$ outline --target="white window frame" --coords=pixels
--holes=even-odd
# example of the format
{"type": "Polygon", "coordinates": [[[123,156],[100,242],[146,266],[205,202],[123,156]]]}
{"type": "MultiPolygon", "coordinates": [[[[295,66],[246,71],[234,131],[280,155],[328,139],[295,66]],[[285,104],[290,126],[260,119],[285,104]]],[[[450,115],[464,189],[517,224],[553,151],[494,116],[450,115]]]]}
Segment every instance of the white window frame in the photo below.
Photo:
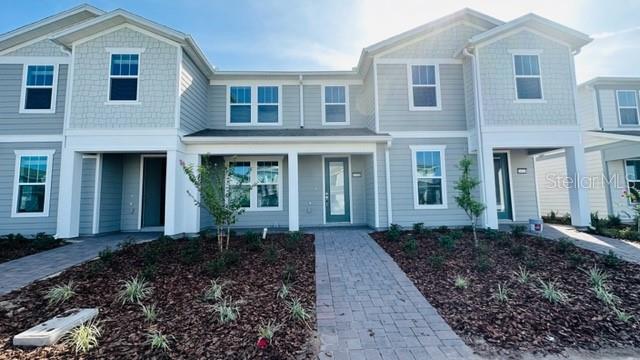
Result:
{"type": "Polygon", "coordinates": [[[514,87],[514,94],[515,98],[514,103],[547,103],[544,95],[544,88],[542,79],[543,75],[542,68],[542,62],[541,58],[542,50],[509,50],[512,56],[511,62],[512,62],[513,79],[514,87]],[[518,95],[517,78],[538,78],[540,85],[540,91],[541,97],[538,99],[520,99],[518,95]],[[539,75],[516,75],[516,68],[515,57],[518,56],[536,56],[538,59],[539,75]]]}
{"type": "Polygon", "coordinates": [[[413,191],[413,195],[414,209],[448,209],[447,192],[446,168],[445,157],[446,145],[410,145],[411,152],[413,191]],[[417,152],[439,152],[441,168],[441,176],[434,176],[428,178],[437,178],[441,179],[442,189],[442,204],[425,205],[419,204],[418,197],[418,181],[419,177],[417,175],[417,158],[416,156],[417,152]]]}
{"type": "Polygon", "coordinates": [[[142,62],[142,53],[146,50],[143,48],[107,48],[109,65],[108,66],[108,75],[107,96],[106,105],[137,105],[141,104],[140,97],[141,78],[142,62]],[[110,98],[111,92],[111,78],[137,78],[136,100],[111,100],[110,98]],[[117,55],[115,54],[138,55],[138,75],[134,76],[130,75],[125,76],[117,75],[111,75],[112,59],[112,55],[117,55]]]}
{"type": "Polygon", "coordinates": [[[321,87],[321,96],[322,112],[321,110],[322,125],[333,126],[341,126],[350,125],[350,113],[349,90],[349,84],[323,84],[321,87]],[[326,105],[345,105],[345,122],[326,122],[326,105]],[[345,103],[326,103],[325,88],[327,87],[345,87],[345,103]]]}
{"type": "Polygon", "coordinates": [[[58,77],[58,64],[42,63],[35,63],[31,62],[23,64],[23,75],[22,80],[20,102],[19,113],[30,114],[53,114],[56,110],[57,87],[58,77]],[[49,109],[25,109],[27,88],[52,88],[51,103],[49,109]],[[51,86],[27,86],[27,74],[29,66],[53,66],[53,80],[51,86]]]}
{"type": "Polygon", "coordinates": [[[635,127],[640,126],[640,113],[639,109],[640,105],[638,97],[638,92],[635,90],[616,90],[616,101],[618,117],[618,123],[620,127],[635,127]],[[635,109],[638,122],[637,124],[622,124],[621,109],[635,109]],[[624,92],[628,92],[633,93],[636,101],[636,107],[628,106],[621,106],[619,100],[619,94],[624,92]]]}
{"type": "Polygon", "coordinates": [[[439,63],[418,63],[408,62],[406,68],[407,78],[409,111],[441,111],[442,107],[440,86],[439,63]],[[412,79],[412,66],[434,66],[435,78],[435,85],[414,85],[412,79]],[[436,91],[436,98],[437,106],[414,106],[414,87],[435,87],[436,91]]]}
{"type": "MultiPolygon", "coordinates": [[[[625,186],[627,191],[629,191],[629,183],[632,182],[636,183],[640,183],[640,179],[638,180],[631,180],[629,179],[629,175],[627,171],[627,163],[630,161],[640,161],[640,158],[636,159],[637,158],[632,158],[630,159],[625,159],[624,162],[625,182],[625,186]]],[[[629,201],[630,204],[637,204],[637,202],[634,203],[634,202],[629,201]]]]}
{"type": "MultiPolygon", "coordinates": [[[[231,127],[240,126],[238,127],[247,126],[282,126],[282,85],[278,84],[261,83],[253,84],[232,83],[226,85],[226,125],[231,127]],[[251,110],[251,121],[247,123],[232,123],[230,116],[231,103],[230,102],[230,91],[231,87],[251,87],[251,100],[250,104],[251,110]],[[258,122],[258,105],[278,105],[278,122],[272,123],[262,123],[258,122]],[[262,103],[258,104],[258,87],[277,87],[278,91],[278,103],[262,103]]],[[[246,106],[248,104],[241,104],[246,106]]]]}
{"type": "MultiPolygon", "coordinates": [[[[45,149],[41,150],[14,150],[16,157],[14,171],[14,175],[13,194],[11,206],[11,217],[48,217],[49,213],[51,189],[51,182],[53,167],[53,155],[55,154],[55,150],[51,149],[45,149]],[[20,184],[20,167],[22,156],[47,156],[47,166],[45,182],[45,198],[42,212],[19,213],[17,210],[18,206],[18,196],[20,184]]],[[[32,185],[43,185],[43,183],[28,183],[32,185]]]]}
{"type": "MultiPolygon", "coordinates": [[[[250,175],[249,184],[251,184],[250,197],[250,207],[244,208],[246,212],[281,211],[283,210],[283,161],[283,157],[228,157],[224,159],[228,169],[231,163],[238,162],[250,162],[250,175]],[[278,207],[258,207],[257,185],[259,185],[257,181],[257,162],[278,162],[278,181],[277,185],[278,191],[278,207]]],[[[265,183],[265,185],[269,185],[273,183],[265,183]]]]}

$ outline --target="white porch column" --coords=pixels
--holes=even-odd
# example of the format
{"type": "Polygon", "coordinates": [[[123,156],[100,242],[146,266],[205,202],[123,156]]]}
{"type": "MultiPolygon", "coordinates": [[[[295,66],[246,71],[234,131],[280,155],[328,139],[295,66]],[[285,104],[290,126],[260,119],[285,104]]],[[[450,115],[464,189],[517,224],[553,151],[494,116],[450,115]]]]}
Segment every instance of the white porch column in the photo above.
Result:
{"type": "Polygon", "coordinates": [[[180,161],[197,166],[199,165],[199,156],[196,154],[188,154],[173,150],[168,150],[167,155],[166,184],[165,205],[165,222],[164,231],[166,235],[187,234],[197,233],[200,229],[200,208],[196,206],[192,197],[188,195],[187,191],[196,196],[198,196],[196,189],[187,177],[182,168],[180,161]]]}
{"type": "Polygon", "coordinates": [[[80,197],[82,170],[82,153],[77,152],[63,147],[61,155],[60,184],[59,187],[56,237],[61,238],[70,238],[77,237],[79,233],[80,197]]]}
{"type": "Polygon", "coordinates": [[[481,183],[480,185],[483,196],[483,201],[486,207],[482,218],[484,219],[483,223],[484,227],[495,229],[498,229],[497,202],[496,195],[495,176],[493,150],[492,146],[484,146],[478,159],[479,163],[480,162],[482,178],[480,179],[481,183]]]}
{"type": "Polygon", "coordinates": [[[582,143],[574,146],[565,148],[566,164],[567,176],[571,177],[574,181],[573,186],[569,186],[569,194],[571,217],[572,225],[576,227],[588,227],[590,224],[590,213],[587,190],[582,183],[582,179],[587,176],[587,172],[584,157],[584,148],[582,143]]]}
{"type": "Polygon", "coordinates": [[[293,151],[288,153],[288,203],[289,225],[289,231],[299,231],[299,200],[298,171],[298,152],[293,151]]]}

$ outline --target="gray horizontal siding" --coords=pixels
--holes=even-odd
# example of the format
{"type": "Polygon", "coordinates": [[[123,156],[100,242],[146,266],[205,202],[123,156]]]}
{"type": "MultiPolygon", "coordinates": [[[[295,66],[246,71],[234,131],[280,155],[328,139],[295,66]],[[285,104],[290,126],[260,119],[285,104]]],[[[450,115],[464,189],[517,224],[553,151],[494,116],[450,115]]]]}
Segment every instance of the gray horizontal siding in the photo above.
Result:
{"type": "Polygon", "coordinates": [[[61,143],[0,143],[0,234],[13,233],[21,233],[27,235],[32,235],[39,232],[44,232],[50,234],[55,234],[57,222],[58,192],[59,187],[60,165],[60,155],[61,143]],[[50,171],[51,179],[51,190],[49,208],[49,215],[46,217],[29,217],[11,218],[12,209],[15,205],[13,199],[13,194],[15,175],[16,156],[13,150],[39,150],[55,150],[52,161],[53,166],[50,171]]]}
{"type": "Polygon", "coordinates": [[[512,177],[511,182],[511,187],[513,195],[513,200],[512,200],[515,217],[514,221],[527,221],[532,218],[538,218],[538,207],[536,191],[536,181],[533,161],[533,157],[527,155],[526,150],[512,150],[510,153],[510,172],[512,177]],[[521,174],[517,172],[517,168],[522,168],[527,169],[526,174],[521,174]]]}
{"type": "Polygon", "coordinates": [[[209,128],[219,129],[226,127],[226,86],[222,85],[214,85],[209,87],[207,102],[207,123],[209,128]]]}
{"type": "Polygon", "coordinates": [[[62,134],[64,119],[65,101],[67,78],[67,73],[68,65],[59,65],[56,99],[56,111],[52,114],[19,114],[23,74],[23,64],[0,64],[0,134],[13,135],[56,134],[62,134]]]}
{"type": "Polygon", "coordinates": [[[209,88],[208,79],[195,65],[188,55],[183,52],[183,56],[180,80],[180,128],[188,132],[195,132],[203,129],[207,127],[207,92],[209,88]]]}
{"type": "Polygon", "coordinates": [[[467,129],[465,106],[465,96],[462,65],[452,64],[443,64],[439,66],[440,73],[441,111],[409,111],[409,92],[407,78],[407,64],[378,64],[379,118],[380,131],[406,131],[410,130],[423,131],[440,131],[463,130],[467,129]]]}
{"type": "Polygon", "coordinates": [[[79,231],[80,235],[91,234],[93,233],[93,211],[94,207],[95,185],[96,158],[84,158],[82,166],[81,196],[80,199],[80,208],[79,231]]]}
{"type": "Polygon", "coordinates": [[[299,157],[299,200],[300,222],[301,226],[306,226],[321,225],[323,221],[324,204],[323,171],[322,157],[319,155],[304,155],[299,157]]]}

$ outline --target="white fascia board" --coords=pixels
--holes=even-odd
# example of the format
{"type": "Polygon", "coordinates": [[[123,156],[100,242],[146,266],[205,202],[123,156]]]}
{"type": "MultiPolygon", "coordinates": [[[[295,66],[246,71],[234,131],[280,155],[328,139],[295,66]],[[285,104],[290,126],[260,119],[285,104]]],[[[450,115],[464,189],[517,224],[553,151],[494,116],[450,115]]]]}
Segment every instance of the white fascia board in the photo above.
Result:
{"type": "Polygon", "coordinates": [[[186,146],[184,151],[187,153],[199,154],[222,155],[250,155],[273,154],[287,154],[291,152],[296,152],[299,154],[368,154],[375,153],[377,144],[372,142],[368,143],[361,143],[339,142],[334,142],[329,148],[326,143],[292,143],[288,144],[276,143],[262,143],[242,144],[238,143],[232,144],[227,143],[223,144],[218,143],[200,144],[190,144],[186,146]]]}
{"type": "Polygon", "coordinates": [[[350,143],[367,143],[386,142],[392,138],[389,136],[371,135],[373,136],[346,136],[342,137],[328,136],[252,136],[249,137],[245,136],[230,137],[228,136],[216,137],[183,137],[182,142],[186,144],[206,144],[210,143],[219,144],[245,144],[268,143],[322,143],[320,144],[347,142],[350,143]]]}
{"type": "Polygon", "coordinates": [[[629,135],[619,134],[606,133],[598,132],[590,132],[587,134],[594,136],[610,139],[619,140],[623,140],[636,142],[640,142],[640,136],[629,135]]]}

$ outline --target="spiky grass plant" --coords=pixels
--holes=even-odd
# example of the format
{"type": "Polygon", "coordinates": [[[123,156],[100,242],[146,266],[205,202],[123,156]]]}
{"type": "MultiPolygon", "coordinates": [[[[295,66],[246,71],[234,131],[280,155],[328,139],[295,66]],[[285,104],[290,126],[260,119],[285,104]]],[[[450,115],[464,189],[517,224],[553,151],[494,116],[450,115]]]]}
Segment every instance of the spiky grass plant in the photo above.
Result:
{"type": "Polygon", "coordinates": [[[605,288],[604,287],[608,277],[607,273],[603,270],[596,266],[591,267],[587,272],[589,276],[590,281],[593,287],[605,288]]]}
{"type": "Polygon", "coordinates": [[[139,303],[147,297],[152,293],[152,289],[149,284],[144,278],[139,276],[136,276],[128,280],[123,281],[121,289],[118,294],[118,300],[124,305],[128,303],[139,303]]]}
{"type": "Polygon", "coordinates": [[[547,282],[543,281],[544,280],[539,280],[541,286],[541,290],[543,297],[547,300],[552,303],[564,303],[568,301],[568,296],[563,292],[557,288],[555,283],[551,281],[547,282]]]}
{"type": "Polygon", "coordinates": [[[239,309],[237,305],[226,298],[225,300],[219,302],[213,306],[214,310],[217,314],[218,320],[221,324],[226,324],[230,322],[235,321],[239,315],[239,309]]]}
{"type": "Polygon", "coordinates": [[[515,276],[517,281],[522,284],[527,284],[531,279],[532,275],[530,271],[529,271],[525,268],[519,265],[518,270],[517,270],[513,272],[515,276]]]}
{"type": "Polygon", "coordinates": [[[290,290],[289,286],[288,286],[283,282],[277,293],[278,298],[283,299],[283,300],[287,298],[289,296],[290,290]]]}
{"type": "Polygon", "coordinates": [[[157,304],[151,304],[147,306],[143,304],[141,304],[141,309],[145,319],[148,322],[153,322],[157,319],[158,311],[156,305],[157,304]]]}
{"type": "Polygon", "coordinates": [[[498,284],[497,287],[496,291],[493,296],[498,301],[504,303],[506,303],[509,299],[510,290],[507,288],[506,284],[498,284]]]}
{"type": "Polygon", "coordinates": [[[56,305],[61,304],[65,302],[75,295],[75,290],[72,280],[66,284],[55,286],[49,289],[45,297],[48,301],[49,305],[56,305]]]}
{"type": "Polygon", "coordinates": [[[605,305],[612,307],[615,307],[618,302],[621,299],[611,292],[604,286],[595,286],[591,289],[595,292],[597,298],[602,301],[605,305]]]}
{"type": "Polygon", "coordinates": [[[212,280],[210,284],[207,288],[205,292],[204,299],[207,301],[211,301],[216,302],[223,298],[223,284],[219,284],[216,280],[212,280]]]}
{"type": "Polygon", "coordinates": [[[292,318],[297,321],[300,321],[305,323],[309,320],[311,316],[310,315],[301,303],[299,299],[293,299],[289,305],[290,309],[290,313],[292,318]]]}
{"type": "Polygon", "coordinates": [[[622,310],[618,309],[617,307],[613,307],[614,314],[615,314],[617,319],[622,322],[626,323],[632,320],[633,318],[633,316],[627,313],[622,310]]]}
{"type": "Polygon", "coordinates": [[[274,336],[275,332],[279,330],[280,326],[281,325],[276,325],[271,322],[273,321],[269,321],[269,322],[261,324],[258,329],[258,337],[260,338],[264,338],[270,341],[271,341],[274,336]]]}
{"type": "Polygon", "coordinates": [[[163,334],[158,330],[152,330],[147,334],[148,342],[153,350],[158,350],[164,352],[170,351],[170,341],[168,336],[163,334]]]}
{"type": "Polygon", "coordinates": [[[85,353],[98,346],[98,340],[101,335],[101,331],[97,323],[92,321],[80,325],[72,329],[66,336],[66,344],[74,348],[76,353],[85,353]]]}
{"type": "Polygon", "coordinates": [[[459,275],[458,274],[455,278],[454,282],[454,286],[459,289],[463,290],[467,288],[469,284],[469,283],[466,277],[459,275]]]}

